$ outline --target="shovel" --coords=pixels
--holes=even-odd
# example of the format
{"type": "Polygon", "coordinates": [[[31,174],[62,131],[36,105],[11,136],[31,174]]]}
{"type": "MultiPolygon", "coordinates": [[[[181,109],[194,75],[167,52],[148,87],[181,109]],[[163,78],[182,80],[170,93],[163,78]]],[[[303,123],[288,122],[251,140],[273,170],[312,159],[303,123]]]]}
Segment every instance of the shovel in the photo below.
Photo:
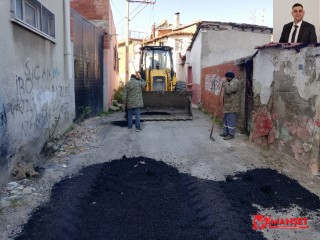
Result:
{"type": "Polygon", "coordinates": [[[212,135],[213,131],[216,118],[216,110],[215,112],[213,122],[213,123],[210,134],[210,138],[212,141],[216,141],[215,140],[212,135]]]}
{"type": "Polygon", "coordinates": [[[212,137],[212,135],[214,127],[214,122],[211,129],[210,138],[213,142],[214,141],[216,140],[212,137]]]}

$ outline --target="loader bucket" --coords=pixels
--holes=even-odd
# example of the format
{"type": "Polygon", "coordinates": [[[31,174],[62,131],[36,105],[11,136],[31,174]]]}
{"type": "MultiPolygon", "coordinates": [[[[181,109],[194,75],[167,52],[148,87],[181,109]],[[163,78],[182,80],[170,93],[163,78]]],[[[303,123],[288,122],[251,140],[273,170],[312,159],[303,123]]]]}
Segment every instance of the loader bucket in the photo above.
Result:
{"type": "Polygon", "coordinates": [[[143,92],[143,96],[144,106],[141,110],[140,119],[147,121],[151,121],[180,120],[192,120],[193,116],[192,117],[191,102],[191,92],[187,91],[180,92],[176,91],[165,91],[163,92],[143,92]]]}

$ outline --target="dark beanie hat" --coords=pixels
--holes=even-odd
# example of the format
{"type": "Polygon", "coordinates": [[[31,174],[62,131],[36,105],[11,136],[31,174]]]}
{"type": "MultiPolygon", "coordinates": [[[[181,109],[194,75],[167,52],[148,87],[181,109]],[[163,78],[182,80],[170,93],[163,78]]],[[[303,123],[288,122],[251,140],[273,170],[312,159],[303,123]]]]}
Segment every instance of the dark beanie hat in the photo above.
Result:
{"type": "Polygon", "coordinates": [[[233,72],[230,71],[225,73],[225,77],[230,78],[234,78],[235,76],[233,72]]]}

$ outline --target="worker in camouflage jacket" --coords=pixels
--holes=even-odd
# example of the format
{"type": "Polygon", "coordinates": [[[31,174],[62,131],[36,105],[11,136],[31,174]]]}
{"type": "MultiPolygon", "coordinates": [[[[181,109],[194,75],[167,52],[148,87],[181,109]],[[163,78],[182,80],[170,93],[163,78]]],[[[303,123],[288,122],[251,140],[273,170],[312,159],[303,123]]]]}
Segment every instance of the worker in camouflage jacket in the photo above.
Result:
{"type": "Polygon", "coordinates": [[[240,87],[239,82],[235,77],[234,73],[232,72],[226,72],[225,74],[226,80],[222,82],[222,86],[224,93],[223,101],[224,111],[224,120],[223,133],[219,135],[222,136],[224,140],[229,140],[234,138],[235,134],[236,127],[237,121],[237,113],[239,109],[239,105],[240,87]]]}
{"type": "Polygon", "coordinates": [[[144,106],[143,105],[142,91],[146,84],[145,80],[142,79],[139,73],[135,74],[132,74],[130,79],[127,83],[124,88],[123,96],[123,100],[126,105],[128,116],[128,126],[129,130],[132,130],[133,120],[133,112],[135,115],[135,125],[136,131],[140,131],[141,130],[140,121],[140,108],[144,106]]]}

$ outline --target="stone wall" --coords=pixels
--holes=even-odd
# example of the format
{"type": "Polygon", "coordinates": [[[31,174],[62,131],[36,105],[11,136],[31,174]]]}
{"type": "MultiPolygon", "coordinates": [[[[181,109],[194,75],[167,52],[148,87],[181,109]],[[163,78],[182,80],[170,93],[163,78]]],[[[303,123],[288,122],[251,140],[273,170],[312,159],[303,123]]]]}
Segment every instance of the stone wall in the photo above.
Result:
{"type": "Polygon", "coordinates": [[[254,91],[254,111],[252,117],[252,126],[250,136],[250,140],[260,145],[268,146],[274,149],[290,156],[296,160],[305,164],[309,167],[314,174],[317,174],[319,170],[319,151],[320,117],[320,99],[319,95],[320,89],[320,60],[319,62],[320,51],[320,47],[305,47],[300,49],[290,48],[281,48],[277,47],[269,47],[260,49],[257,55],[254,59],[254,71],[253,75],[254,91]]]}

